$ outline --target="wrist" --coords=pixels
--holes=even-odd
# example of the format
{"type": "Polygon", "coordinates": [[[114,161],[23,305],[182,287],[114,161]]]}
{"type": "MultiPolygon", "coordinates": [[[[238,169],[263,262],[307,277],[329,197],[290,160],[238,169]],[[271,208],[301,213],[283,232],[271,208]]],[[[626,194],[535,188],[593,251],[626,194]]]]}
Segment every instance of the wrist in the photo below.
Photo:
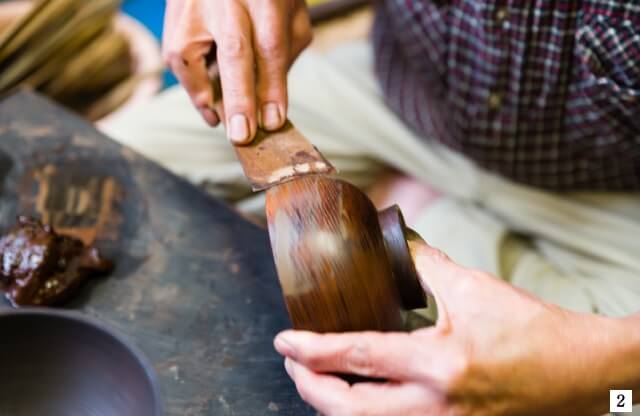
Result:
{"type": "Polygon", "coordinates": [[[585,337],[582,342],[578,342],[578,347],[583,351],[581,355],[583,362],[581,376],[584,384],[582,389],[577,389],[582,393],[585,414],[601,415],[607,412],[609,408],[609,390],[613,389],[624,390],[633,390],[636,403],[640,397],[640,324],[640,316],[625,318],[612,318],[594,315],[582,315],[582,326],[585,337]]]}
{"type": "Polygon", "coordinates": [[[628,389],[633,390],[634,404],[640,403],[640,313],[624,318],[620,319],[621,332],[620,335],[622,342],[622,350],[620,354],[619,365],[626,369],[623,384],[621,389],[628,389]]]}

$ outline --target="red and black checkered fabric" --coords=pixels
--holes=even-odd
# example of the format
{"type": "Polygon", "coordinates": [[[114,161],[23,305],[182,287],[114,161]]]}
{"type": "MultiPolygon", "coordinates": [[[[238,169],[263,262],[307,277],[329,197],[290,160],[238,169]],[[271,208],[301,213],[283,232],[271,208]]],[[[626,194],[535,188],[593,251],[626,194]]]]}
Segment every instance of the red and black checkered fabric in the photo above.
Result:
{"type": "Polygon", "coordinates": [[[389,105],[415,130],[425,137],[434,138],[463,153],[483,167],[528,185],[557,190],[640,190],[640,1],[606,0],[493,0],[381,0],[378,4],[373,38],[376,51],[376,70],[389,105]]]}

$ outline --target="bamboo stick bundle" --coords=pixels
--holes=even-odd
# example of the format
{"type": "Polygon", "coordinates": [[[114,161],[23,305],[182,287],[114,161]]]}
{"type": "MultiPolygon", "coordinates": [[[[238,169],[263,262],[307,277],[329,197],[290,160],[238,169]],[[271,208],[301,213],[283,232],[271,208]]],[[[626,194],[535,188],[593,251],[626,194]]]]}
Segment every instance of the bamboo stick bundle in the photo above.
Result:
{"type": "Polygon", "coordinates": [[[22,82],[34,88],[41,88],[45,83],[50,82],[60,69],[62,67],[66,65],[77,55],[77,51],[83,48],[104,29],[100,25],[96,25],[84,34],[76,36],[68,40],[66,44],[61,47],[58,53],[49,59],[32,73],[29,77],[22,82]]]}
{"type": "Polygon", "coordinates": [[[125,93],[130,94],[135,87],[133,83],[139,81],[139,77],[132,77],[134,63],[131,55],[127,38],[121,33],[115,30],[113,22],[120,6],[120,0],[34,0],[30,11],[5,28],[0,28],[0,95],[25,85],[37,89],[65,105],[87,116],[105,112],[104,103],[113,102],[113,96],[120,101],[125,93]],[[111,101],[103,99],[112,96],[111,101]]]}
{"type": "Polygon", "coordinates": [[[74,95],[78,93],[88,93],[92,91],[98,91],[103,87],[109,87],[122,80],[130,74],[129,67],[122,65],[111,65],[114,61],[126,56],[128,49],[128,42],[112,30],[107,30],[98,35],[87,47],[77,53],[61,67],[57,73],[57,77],[53,79],[42,88],[44,92],[54,97],[61,97],[74,95]]]}

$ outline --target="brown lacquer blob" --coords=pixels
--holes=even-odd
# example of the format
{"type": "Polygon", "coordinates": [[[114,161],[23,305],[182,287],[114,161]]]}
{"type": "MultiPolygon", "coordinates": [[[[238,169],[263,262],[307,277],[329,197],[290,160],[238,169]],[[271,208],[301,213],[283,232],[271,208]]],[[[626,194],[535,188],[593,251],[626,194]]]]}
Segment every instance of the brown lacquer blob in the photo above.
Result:
{"type": "Polygon", "coordinates": [[[112,270],[112,263],[102,257],[96,248],[85,246],[79,239],[58,235],[51,227],[36,220],[20,217],[15,228],[0,239],[0,275],[7,297],[14,306],[45,306],[56,305],[69,299],[77,290],[85,280],[92,276],[107,273],[112,270]]]}
{"type": "Polygon", "coordinates": [[[403,329],[402,304],[386,251],[377,211],[371,202],[360,190],[346,182],[320,176],[307,176],[269,189],[267,193],[266,210],[273,253],[283,293],[294,328],[325,332],[369,330],[389,331],[403,329]]]}

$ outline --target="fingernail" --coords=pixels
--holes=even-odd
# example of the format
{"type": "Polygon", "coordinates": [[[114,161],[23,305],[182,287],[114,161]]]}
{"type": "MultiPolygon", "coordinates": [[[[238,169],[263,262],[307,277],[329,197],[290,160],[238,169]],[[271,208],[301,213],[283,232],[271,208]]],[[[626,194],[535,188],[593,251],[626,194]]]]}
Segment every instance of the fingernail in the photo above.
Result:
{"type": "Polygon", "coordinates": [[[280,127],[281,119],[279,108],[276,103],[269,103],[263,104],[261,118],[262,124],[264,128],[269,130],[276,129],[280,127]]]}
{"type": "Polygon", "coordinates": [[[282,335],[278,335],[274,341],[274,345],[277,351],[281,354],[287,357],[295,358],[296,351],[292,344],[282,335]]]}
{"type": "Polygon", "coordinates": [[[284,363],[285,369],[289,376],[293,378],[294,374],[294,366],[292,360],[288,358],[286,358],[284,363]]]}
{"type": "Polygon", "coordinates": [[[239,143],[243,143],[247,141],[249,137],[249,130],[248,121],[245,115],[241,114],[236,114],[231,117],[229,123],[229,138],[232,142],[239,143]]]}
{"type": "Polygon", "coordinates": [[[200,110],[203,117],[207,122],[209,124],[214,127],[218,125],[220,120],[216,112],[208,108],[204,108],[200,110]]]}

